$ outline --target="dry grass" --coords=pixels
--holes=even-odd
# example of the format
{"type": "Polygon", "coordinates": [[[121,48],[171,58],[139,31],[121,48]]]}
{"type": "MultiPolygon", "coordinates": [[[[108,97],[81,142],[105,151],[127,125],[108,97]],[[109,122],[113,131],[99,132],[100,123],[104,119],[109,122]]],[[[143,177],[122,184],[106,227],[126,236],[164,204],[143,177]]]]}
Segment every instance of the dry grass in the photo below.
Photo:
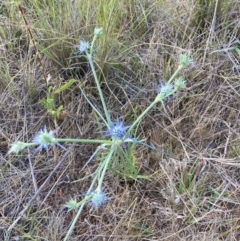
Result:
{"type": "MultiPolygon", "coordinates": [[[[160,1],[131,1],[128,5],[126,0],[117,6],[119,11],[107,12],[112,25],[107,23],[99,16],[105,12],[103,1],[91,1],[100,9],[90,9],[91,5],[86,6],[86,16],[79,16],[69,22],[68,15],[62,15],[66,20],[65,25],[52,24],[52,33],[37,21],[38,14],[24,2],[25,16],[31,25],[37,44],[44,47],[51,46],[41,55],[46,76],[51,73],[51,84],[58,87],[68,79],[74,77],[84,84],[85,91],[96,106],[100,106],[99,99],[86,63],[77,60],[69,61],[65,59],[73,54],[75,45],[81,32],[87,40],[93,25],[103,24],[111,34],[105,37],[102,43],[103,47],[96,55],[96,62],[102,71],[102,85],[110,113],[114,116],[120,115],[128,124],[154,100],[157,86],[163,81],[168,79],[177,67],[177,60],[180,53],[189,53],[193,59],[193,64],[183,73],[187,83],[187,88],[165,104],[165,108],[157,107],[142,121],[138,134],[149,143],[163,150],[166,153],[160,154],[141,146],[135,152],[137,166],[141,175],[151,175],[151,181],[140,179],[135,182],[122,179],[109,171],[104,182],[110,201],[101,208],[93,209],[87,205],[78,221],[70,240],[112,240],[186,241],[191,240],[213,241],[227,240],[235,241],[240,240],[240,184],[239,173],[240,169],[239,156],[240,147],[239,100],[240,56],[235,50],[215,51],[231,47],[240,35],[240,7],[237,1],[205,1],[211,3],[203,22],[199,2],[191,1],[167,1],[162,5],[160,1]],[[96,22],[90,18],[92,13],[99,14],[96,22]],[[64,71],[54,57],[65,67],[64,71]],[[221,6],[215,11],[216,2],[221,6]]],[[[50,129],[57,129],[57,137],[73,137],[96,138],[98,134],[97,123],[94,113],[76,85],[55,97],[56,104],[65,106],[60,119],[55,121],[43,108],[39,100],[47,94],[42,72],[24,23],[22,16],[13,5],[7,5],[0,2],[0,77],[0,240],[43,241],[59,241],[64,237],[75,214],[67,211],[64,206],[71,197],[80,198],[89,188],[90,178],[83,181],[74,182],[93,172],[98,164],[97,160],[92,161],[85,169],[81,169],[97,147],[90,145],[68,145],[70,151],[66,158],[24,215],[14,228],[9,238],[5,237],[7,229],[50,174],[65,153],[59,149],[38,153],[30,149],[16,156],[7,154],[11,143],[18,140],[28,141],[45,125],[50,129]]],[[[108,1],[110,7],[115,1],[108,1]]]]}

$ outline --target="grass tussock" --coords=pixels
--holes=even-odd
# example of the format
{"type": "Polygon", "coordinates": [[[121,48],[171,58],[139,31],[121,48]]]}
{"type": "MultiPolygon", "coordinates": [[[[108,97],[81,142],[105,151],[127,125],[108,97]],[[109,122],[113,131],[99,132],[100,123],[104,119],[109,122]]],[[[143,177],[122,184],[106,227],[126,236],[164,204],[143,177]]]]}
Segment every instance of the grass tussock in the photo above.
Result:
{"type": "Polygon", "coordinates": [[[129,1],[105,0],[72,1],[64,0],[27,1],[0,1],[0,209],[0,240],[63,241],[76,212],[67,210],[66,203],[72,199],[81,200],[91,183],[91,175],[103,160],[106,150],[100,152],[89,161],[96,149],[96,144],[64,144],[68,152],[58,147],[36,153],[33,148],[27,148],[17,155],[8,154],[11,143],[18,141],[31,142],[37,132],[45,126],[51,130],[56,130],[56,137],[86,138],[98,139],[101,134],[101,120],[87,100],[86,96],[98,110],[103,111],[89,63],[82,57],[77,57],[79,40],[92,41],[94,27],[103,27],[103,36],[97,40],[97,48],[94,54],[94,61],[109,113],[114,120],[118,116],[130,125],[154,101],[158,88],[173,75],[177,68],[180,53],[191,55],[192,62],[182,73],[187,86],[163,103],[156,105],[140,123],[135,135],[149,145],[153,145],[163,152],[157,152],[143,145],[137,146],[108,169],[103,183],[109,200],[100,208],[92,208],[90,204],[86,205],[76,223],[69,240],[169,240],[235,241],[240,239],[239,224],[240,201],[239,176],[240,167],[239,158],[240,144],[239,101],[240,51],[240,7],[238,1],[207,0],[189,1],[133,0],[129,1]],[[31,204],[10,232],[7,231],[32,198],[31,204]],[[43,106],[43,101],[51,101],[51,108],[55,111],[61,106],[58,114],[51,114],[47,105],[43,106]],[[53,171],[59,163],[58,170],[53,171]],[[71,79],[76,80],[70,84],[71,79]]]}

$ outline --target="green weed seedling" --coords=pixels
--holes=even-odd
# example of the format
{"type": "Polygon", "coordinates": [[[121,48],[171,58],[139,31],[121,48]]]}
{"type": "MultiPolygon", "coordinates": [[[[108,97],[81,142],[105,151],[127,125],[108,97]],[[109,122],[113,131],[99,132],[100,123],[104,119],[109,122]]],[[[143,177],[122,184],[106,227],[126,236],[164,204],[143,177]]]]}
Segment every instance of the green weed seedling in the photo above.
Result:
{"type": "Polygon", "coordinates": [[[47,92],[47,97],[43,99],[41,99],[41,103],[46,110],[47,110],[48,114],[55,118],[59,119],[62,109],[63,111],[63,107],[62,105],[56,108],[54,97],[55,95],[60,93],[65,90],[69,89],[75,81],[74,79],[70,79],[68,82],[58,88],[55,91],[53,86],[49,86],[47,92]]]}
{"type": "Polygon", "coordinates": [[[183,193],[188,192],[192,193],[193,189],[194,189],[195,181],[195,171],[197,170],[188,170],[184,169],[180,174],[180,179],[177,183],[177,189],[180,195],[185,194],[183,193]]]}

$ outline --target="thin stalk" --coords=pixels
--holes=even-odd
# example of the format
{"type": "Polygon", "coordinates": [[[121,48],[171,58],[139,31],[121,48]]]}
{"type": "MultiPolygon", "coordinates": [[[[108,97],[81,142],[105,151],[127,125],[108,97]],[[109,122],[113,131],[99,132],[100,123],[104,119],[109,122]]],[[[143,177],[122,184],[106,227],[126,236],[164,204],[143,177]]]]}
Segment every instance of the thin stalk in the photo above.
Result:
{"type": "Polygon", "coordinates": [[[161,102],[165,99],[169,97],[170,95],[174,94],[177,90],[178,89],[174,89],[173,91],[168,94],[164,96],[163,97],[161,93],[160,93],[156,96],[155,100],[145,109],[142,113],[134,122],[130,127],[128,130],[128,132],[131,132],[133,129],[141,120],[157,103],[161,102]]]}
{"type": "Polygon", "coordinates": [[[111,148],[111,150],[104,162],[103,165],[104,166],[103,170],[101,174],[101,176],[98,183],[97,191],[100,191],[102,186],[103,180],[105,176],[107,168],[112,157],[114,150],[114,148],[111,148]]]}
{"type": "Polygon", "coordinates": [[[78,210],[78,211],[68,231],[63,241],[67,241],[73,230],[78,219],[81,214],[83,208],[87,201],[91,199],[91,198],[90,194],[89,196],[85,197],[86,198],[81,201],[82,203],[78,210]]]}
{"type": "MultiPolygon", "coordinates": [[[[103,95],[100,85],[95,69],[92,57],[91,52],[89,54],[86,50],[86,56],[90,64],[94,77],[95,82],[98,90],[99,94],[102,104],[105,114],[105,115],[107,119],[108,124],[109,126],[111,122],[110,120],[110,116],[107,109],[105,101],[103,95]]],[[[92,50],[92,45],[91,48],[92,50]]]]}
{"type": "MultiPolygon", "coordinates": [[[[96,172],[98,172],[95,176],[91,184],[91,185],[88,190],[87,193],[91,193],[92,190],[96,181],[99,176],[98,173],[100,173],[103,166],[103,169],[101,177],[99,181],[100,184],[101,183],[102,184],[103,179],[105,175],[106,171],[108,165],[114,150],[112,148],[111,151],[107,157],[104,162],[104,165],[102,165],[97,169],[100,169],[96,172]]],[[[91,196],[93,195],[89,194],[80,202],[81,204],[75,217],[65,237],[63,241],[67,241],[72,232],[79,217],[85,204],[93,197],[91,196]]],[[[99,184],[98,183],[98,188],[99,186],[99,184]]]]}
{"type": "Polygon", "coordinates": [[[83,89],[79,86],[80,90],[81,90],[83,95],[84,95],[85,98],[88,102],[98,115],[99,117],[100,115],[100,117],[106,125],[107,127],[108,125],[108,123],[107,122],[102,115],[98,109],[94,106],[86,95],[83,89]]]}
{"type": "Polygon", "coordinates": [[[95,144],[93,143],[102,144],[109,144],[109,145],[113,143],[111,140],[103,140],[87,139],[79,139],[63,138],[55,138],[55,143],[64,142],[79,143],[91,143],[95,144]]]}
{"type": "Polygon", "coordinates": [[[98,36],[96,35],[94,35],[91,45],[90,50],[90,55],[93,56],[93,50],[95,42],[98,36]]]}
{"type": "Polygon", "coordinates": [[[184,67],[182,64],[180,64],[177,69],[168,81],[167,83],[171,83],[176,77],[177,75],[184,67]]]}
{"type": "Polygon", "coordinates": [[[142,113],[139,117],[138,115],[138,117],[130,127],[128,130],[129,134],[133,129],[142,119],[154,106],[158,101],[156,101],[156,98],[142,113]]]}
{"type": "MultiPolygon", "coordinates": [[[[134,122],[128,130],[128,132],[131,132],[133,129],[142,119],[154,106],[156,104],[161,101],[162,101],[168,97],[169,96],[173,94],[176,90],[175,90],[162,98],[163,97],[159,94],[158,94],[154,101],[145,109],[142,113],[134,122]]],[[[177,69],[168,81],[167,83],[171,83],[176,77],[179,72],[184,68],[184,66],[183,64],[179,64],[179,65],[177,69]]]]}

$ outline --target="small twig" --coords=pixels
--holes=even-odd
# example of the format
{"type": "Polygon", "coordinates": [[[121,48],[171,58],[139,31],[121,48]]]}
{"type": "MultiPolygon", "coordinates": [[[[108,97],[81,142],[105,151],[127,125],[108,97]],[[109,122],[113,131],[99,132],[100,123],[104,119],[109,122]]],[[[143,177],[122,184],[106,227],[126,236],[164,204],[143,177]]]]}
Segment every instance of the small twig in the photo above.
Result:
{"type": "Polygon", "coordinates": [[[9,235],[11,231],[17,223],[22,217],[24,214],[28,209],[35,199],[36,199],[43,189],[47,184],[50,180],[53,175],[56,171],[61,165],[65,160],[70,151],[69,149],[60,160],[53,170],[44,182],[39,189],[35,194],[30,200],[25,207],[19,214],[17,218],[15,220],[10,226],[7,231],[7,235],[9,235]]]}
{"type": "Polygon", "coordinates": [[[33,184],[35,192],[36,194],[37,192],[37,188],[38,190],[37,185],[37,184],[33,168],[31,160],[31,155],[30,157],[29,148],[28,151],[28,155],[29,165],[31,173],[33,184]]]}
{"type": "Polygon", "coordinates": [[[203,63],[204,63],[206,58],[207,50],[209,47],[210,41],[212,41],[212,38],[215,30],[216,20],[217,11],[218,5],[218,0],[216,0],[215,6],[214,13],[211,26],[209,33],[208,40],[207,38],[206,46],[203,58],[203,63]]]}
{"type": "Polygon", "coordinates": [[[24,14],[23,8],[20,5],[18,6],[22,16],[28,32],[30,36],[30,38],[31,40],[36,53],[37,59],[39,60],[40,68],[42,72],[43,77],[46,85],[46,89],[48,86],[48,82],[46,78],[45,72],[42,62],[40,55],[36,46],[36,43],[31,30],[27,21],[24,14]]]}
{"type": "Polygon", "coordinates": [[[4,133],[2,129],[0,129],[0,135],[7,140],[7,143],[10,143],[11,142],[10,137],[9,139],[5,133],[4,133]]]}
{"type": "Polygon", "coordinates": [[[227,190],[231,183],[229,181],[226,186],[224,188],[220,194],[216,199],[214,203],[212,203],[212,208],[211,208],[212,210],[214,206],[215,207],[217,203],[221,198],[224,194],[226,190],[227,190]]]}

